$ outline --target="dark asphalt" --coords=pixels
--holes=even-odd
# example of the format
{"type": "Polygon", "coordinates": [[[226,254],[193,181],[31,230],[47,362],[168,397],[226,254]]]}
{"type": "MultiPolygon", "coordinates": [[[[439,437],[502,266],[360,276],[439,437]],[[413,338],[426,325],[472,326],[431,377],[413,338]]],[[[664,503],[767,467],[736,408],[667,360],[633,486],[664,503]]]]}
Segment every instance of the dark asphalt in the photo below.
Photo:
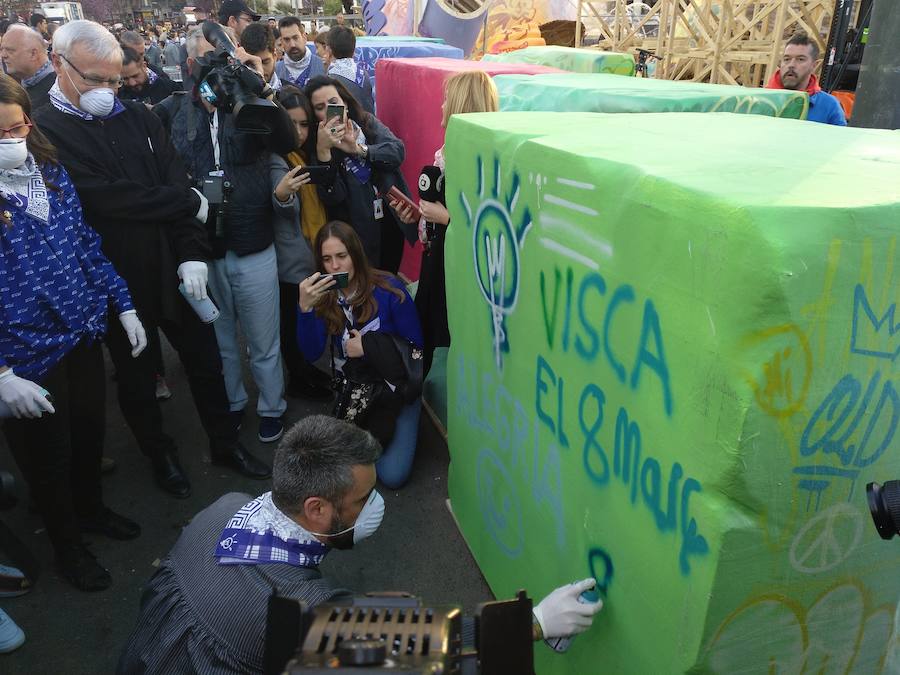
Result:
{"type": "MultiPolygon", "coordinates": [[[[29,547],[43,564],[43,573],[35,589],[20,598],[0,599],[0,605],[26,633],[26,644],[11,655],[0,655],[0,672],[7,674],[34,673],[96,674],[113,672],[121,650],[135,622],[142,588],[190,518],[225,492],[242,491],[254,496],[269,489],[268,481],[254,481],[210,464],[206,439],[196,415],[182,369],[171,349],[165,349],[167,379],[175,396],[163,405],[167,431],[178,441],[181,460],[192,481],[193,493],[188,500],[177,500],[159,491],[153,482],[148,462],[143,458],[121,416],[115,398],[115,384],[111,381],[107,393],[108,424],[105,454],[117,460],[118,469],[104,479],[104,498],[108,507],[139,522],[144,530],[138,540],[119,542],[92,535],[86,537],[97,557],[113,573],[113,586],[104,592],[89,594],[74,589],[59,577],[52,562],[52,551],[39,517],[27,510],[26,489],[2,437],[0,441],[0,468],[16,473],[19,503],[12,511],[0,512],[0,516],[29,547]]],[[[423,411],[415,468],[409,483],[399,491],[382,490],[386,503],[385,519],[377,534],[353,551],[333,551],[322,566],[324,574],[342,586],[358,591],[405,590],[436,604],[458,603],[468,612],[492,596],[446,507],[448,455],[446,444],[423,411]]],[[[246,415],[242,435],[246,447],[270,463],[274,446],[258,442],[255,414],[246,415]]],[[[315,404],[288,398],[287,423],[314,412],[327,412],[327,404],[315,404]]],[[[253,391],[249,411],[256,404],[253,391]]],[[[227,602],[227,589],[223,589],[223,602],[227,602]]]]}

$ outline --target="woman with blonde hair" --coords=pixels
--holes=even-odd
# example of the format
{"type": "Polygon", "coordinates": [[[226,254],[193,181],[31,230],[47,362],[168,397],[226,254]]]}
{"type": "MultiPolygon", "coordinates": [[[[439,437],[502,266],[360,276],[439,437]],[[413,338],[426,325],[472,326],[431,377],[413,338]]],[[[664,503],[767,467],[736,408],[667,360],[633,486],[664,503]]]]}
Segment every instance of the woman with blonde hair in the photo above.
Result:
{"type": "MultiPolygon", "coordinates": [[[[430,369],[435,348],[450,346],[450,336],[447,318],[444,253],[444,240],[446,229],[450,222],[449,213],[444,203],[419,200],[422,217],[419,222],[419,237],[424,247],[419,283],[415,301],[422,325],[425,344],[424,353],[424,371],[426,375],[430,369]]],[[[441,126],[446,129],[451,117],[457,114],[499,111],[499,96],[492,78],[483,70],[472,70],[455,74],[446,80],[444,101],[442,107],[443,116],[441,126]]],[[[403,221],[407,223],[415,222],[416,218],[411,209],[393,201],[392,206],[403,221]]],[[[434,165],[444,171],[444,146],[435,151],[434,165]]]]}

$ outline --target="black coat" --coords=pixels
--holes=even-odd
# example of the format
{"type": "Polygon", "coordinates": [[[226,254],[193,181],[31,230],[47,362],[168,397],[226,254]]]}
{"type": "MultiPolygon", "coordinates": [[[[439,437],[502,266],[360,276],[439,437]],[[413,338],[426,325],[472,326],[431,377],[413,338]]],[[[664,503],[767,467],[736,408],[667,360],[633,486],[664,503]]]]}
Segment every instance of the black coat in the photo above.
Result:
{"type": "Polygon", "coordinates": [[[102,235],[104,252],[128,284],[135,305],[142,315],[177,320],[179,304],[177,266],[187,260],[206,260],[211,256],[204,226],[194,218],[200,206],[200,198],[190,189],[186,170],[157,117],[141,103],[125,102],[126,111],[106,120],[84,120],[48,105],[36,113],[36,122],[57,148],[60,160],[72,178],[82,203],[86,222],[102,235]]]}
{"type": "Polygon", "coordinates": [[[24,87],[30,99],[32,108],[32,114],[49,103],[49,92],[56,80],[56,76],[55,72],[51,71],[36,83],[28,87],[24,87]]]}
{"type": "Polygon", "coordinates": [[[330,219],[342,220],[351,225],[360,237],[369,261],[374,266],[396,274],[402,254],[402,240],[404,236],[413,244],[417,238],[416,225],[407,226],[395,216],[388,204],[387,193],[393,185],[405,194],[409,192],[400,168],[405,156],[405,148],[402,141],[374,116],[368,115],[366,141],[368,148],[368,158],[372,171],[370,180],[362,185],[344,166],[345,153],[339,150],[332,150],[332,164],[336,169],[318,187],[318,191],[330,219]],[[379,192],[383,201],[384,218],[376,221],[374,211],[375,189],[379,192]]]}

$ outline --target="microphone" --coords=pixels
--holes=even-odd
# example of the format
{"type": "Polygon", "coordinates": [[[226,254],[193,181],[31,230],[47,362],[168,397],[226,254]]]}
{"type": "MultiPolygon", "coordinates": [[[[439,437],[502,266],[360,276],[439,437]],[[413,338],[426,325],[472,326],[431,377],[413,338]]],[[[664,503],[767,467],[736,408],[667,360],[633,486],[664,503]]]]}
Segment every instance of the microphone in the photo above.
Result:
{"type": "Polygon", "coordinates": [[[429,165],[422,168],[417,186],[420,199],[432,202],[437,202],[446,205],[444,182],[444,176],[441,169],[433,165],[429,165]]]}

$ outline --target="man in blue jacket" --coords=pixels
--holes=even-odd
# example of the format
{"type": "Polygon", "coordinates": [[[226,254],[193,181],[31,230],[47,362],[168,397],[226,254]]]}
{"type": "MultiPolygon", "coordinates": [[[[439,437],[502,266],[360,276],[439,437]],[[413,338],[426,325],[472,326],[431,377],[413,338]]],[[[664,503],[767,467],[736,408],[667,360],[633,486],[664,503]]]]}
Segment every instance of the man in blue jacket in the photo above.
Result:
{"type": "Polygon", "coordinates": [[[785,45],[780,68],[774,73],[766,88],[806,91],[809,95],[809,108],[807,120],[817,122],[841,126],[846,126],[847,122],[840,104],[836,98],[821,89],[814,73],[820,64],[818,45],[802,30],[792,36],[785,45]]]}

